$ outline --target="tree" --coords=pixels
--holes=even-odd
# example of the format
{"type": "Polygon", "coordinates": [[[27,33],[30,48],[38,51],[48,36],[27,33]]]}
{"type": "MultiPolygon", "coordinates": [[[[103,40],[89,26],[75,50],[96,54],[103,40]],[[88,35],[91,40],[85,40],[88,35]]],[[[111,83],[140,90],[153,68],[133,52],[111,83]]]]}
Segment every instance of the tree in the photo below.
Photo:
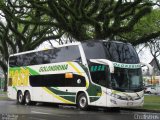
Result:
{"type": "MultiPolygon", "coordinates": [[[[7,72],[8,68],[7,67],[9,55],[14,53],[21,52],[34,49],[44,42],[45,41],[47,41],[51,39],[56,39],[61,37],[62,33],[60,32],[52,32],[56,30],[55,29],[49,25],[45,26],[29,24],[24,24],[17,22],[19,21],[14,21],[11,17],[12,15],[16,15],[18,17],[25,14],[26,13],[20,13],[15,9],[13,9],[12,4],[11,4],[8,2],[4,2],[4,4],[1,0],[0,4],[1,8],[1,12],[0,16],[4,19],[0,22],[0,57],[1,55],[0,61],[0,65],[5,75],[5,78],[7,78],[7,72]]],[[[7,81],[6,79],[6,83],[7,85],[7,81]]],[[[38,21],[38,16],[37,19],[38,21]]]]}
{"type": "Polygon", "coordinates": [[[134,45],[142,44],[143,43],[151,42],[153,41],[154,43],[155,39],[157,39],[160,35],[160,10],[159,8],[155,8],[157,9],[151,10],[153,11],[149,14],[140,19],[134,27],[133,31],[129,32],[130,33],[125,33],[120,35],[120,38],[126,41],[130,42],[134,45]]]}
{"type": "Polygon", "coordinates": [[[30,11],[25,11],[25,15],[29,16],[29,19],[25,19],[25,16],[21,15],[21,17],[12,14],[11,17],[14,21],[17,21],[24,24],[43,25],[43,26],[48,25],[52,26],[63,31],[66,34],[68,34],[75,39],[79,41],[81,41],[91,39],[101,39],[114,38],[114,36],[124,33],[132,31],[133,28],[136,23],[145,15],[151,12],[152,7],[150,6],[154,5],[149,1],[137,0],[129,1],[131,0],[44,0],[40,1],[36,0],[29,0],[25,1],[21,0],[25,3],[24,5],[18,4],[13,5],[11,1],[10,3],[14,9],[23,9],[19,12],[23,11],[22,12],[26,10],[26,9],[32,9],[32,14],[30,14],[30,11]],[[35,15],[39,15],[39,19],[37,20],[35,15]],[[47,19],[45,19],[46,17],[47,15],[47,19]]]}
{"type": "Polygon", "coordinates": [[[156,65],[160,72],[160,64],[158,60],[158,58],[160,55],[160,38],[159,40],[155,40],[149,43],[148,42],[148,46],[150,50],[151,55],[152,55],[154,60],[155,60],[156,65]]]}
{"type": "MultiPolygon", "coordinates": [[[[156,9],[152,10],[153,11],[149,14],[145,16],[140,20],[139,21],[134,27],[133,31],[128,33],[122,34],[120,37],[125,40],[131,42],[135,45],[144,43],[142,49],[146,47],[150,50],[150,52],[154,59],[159,70],[160,70],[160,65],[158,61],[158,57],[160,56],[160,9],[158,6],[156,9]]],[[[157,1],[156,3],[153,4],[159,5],[157,1]]]]}

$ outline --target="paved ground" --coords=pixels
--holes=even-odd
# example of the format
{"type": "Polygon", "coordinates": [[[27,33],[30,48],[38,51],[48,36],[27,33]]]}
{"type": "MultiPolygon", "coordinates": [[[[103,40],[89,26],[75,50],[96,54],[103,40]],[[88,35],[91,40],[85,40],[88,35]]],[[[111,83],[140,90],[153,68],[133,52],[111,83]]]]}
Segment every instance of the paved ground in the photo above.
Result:
{"type": "Polygon", "coordinates": [[[113,112],[104,111],[104,109],[93,110],[93,109],[89,111],[83,111],[79,110],[73,106],[64,106],[54,107],[54,105],[52,104],[45,105],[41,104],[34,106],[17,105],[15,101],[8,100],[2,101],[0,101],[0,120],[160,120],[160,114],[158,113],[140,112],[136,112],[130,111],[120,110],[120,112],[113,112]]]}

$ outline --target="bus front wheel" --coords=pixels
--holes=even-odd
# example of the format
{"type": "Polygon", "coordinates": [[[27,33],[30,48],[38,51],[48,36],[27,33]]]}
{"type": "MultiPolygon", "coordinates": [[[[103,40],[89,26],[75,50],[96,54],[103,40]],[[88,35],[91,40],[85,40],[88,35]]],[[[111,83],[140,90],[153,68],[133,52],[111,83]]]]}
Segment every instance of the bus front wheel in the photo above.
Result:
{"type": "Polygon", "coordinates": [[[77,104],[78,108],[80,108],[82,110],[87,110],[88,108],[88,103],[87,98],[85,94],[86,93],[82,93],[78,96],[77,100],[77,104]]]}
{"type": "Polygon", "coordinates": [[[20,104],[24,104],[24,99],[23,95],[21,91],[18,91],[17,96],[17,103],[20,104]]]}

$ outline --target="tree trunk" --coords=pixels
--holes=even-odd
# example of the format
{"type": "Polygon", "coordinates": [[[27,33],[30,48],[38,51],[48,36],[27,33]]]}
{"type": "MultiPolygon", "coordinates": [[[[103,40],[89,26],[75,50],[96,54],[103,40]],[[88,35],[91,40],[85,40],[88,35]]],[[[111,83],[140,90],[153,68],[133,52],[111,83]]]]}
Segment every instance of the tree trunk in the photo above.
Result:
{"type": "Polygon", "coordinates": [[[7,72],[4,73],[5,78],[4,85],[4,91],[7,91],[7,87],[8,79],[7,80],[8,76],[7,78],[7,72]]]}
{"type": "Polygon", "coordinates": [[[158,69],[160,72],[160,64],[156,56],[155,55],[153,56],[158,69]]]}

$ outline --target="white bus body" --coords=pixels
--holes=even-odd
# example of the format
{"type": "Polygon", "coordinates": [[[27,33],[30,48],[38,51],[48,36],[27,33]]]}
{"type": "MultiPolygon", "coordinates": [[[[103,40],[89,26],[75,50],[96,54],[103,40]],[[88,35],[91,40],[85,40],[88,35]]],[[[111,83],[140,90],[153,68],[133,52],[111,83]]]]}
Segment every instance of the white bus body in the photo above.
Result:
{"type": "Polygon", "coordinates": [[[143,83],[142,79],[141,66],[138,56],[131,44],[127,43],[118,42],[98,41],[89,41],[81,43],[80,42],[62,46],[42,51],[30,51],[11,55],[9,61],[8,88],[8,97],[16,100],[21,104],[30,104],[34,102],[47,102],[67,104],[74,104],[78,105],[82,109],[87,109],[88,106],[115,107],[129,107],[142,106],[144,101],[143,83]]]}

